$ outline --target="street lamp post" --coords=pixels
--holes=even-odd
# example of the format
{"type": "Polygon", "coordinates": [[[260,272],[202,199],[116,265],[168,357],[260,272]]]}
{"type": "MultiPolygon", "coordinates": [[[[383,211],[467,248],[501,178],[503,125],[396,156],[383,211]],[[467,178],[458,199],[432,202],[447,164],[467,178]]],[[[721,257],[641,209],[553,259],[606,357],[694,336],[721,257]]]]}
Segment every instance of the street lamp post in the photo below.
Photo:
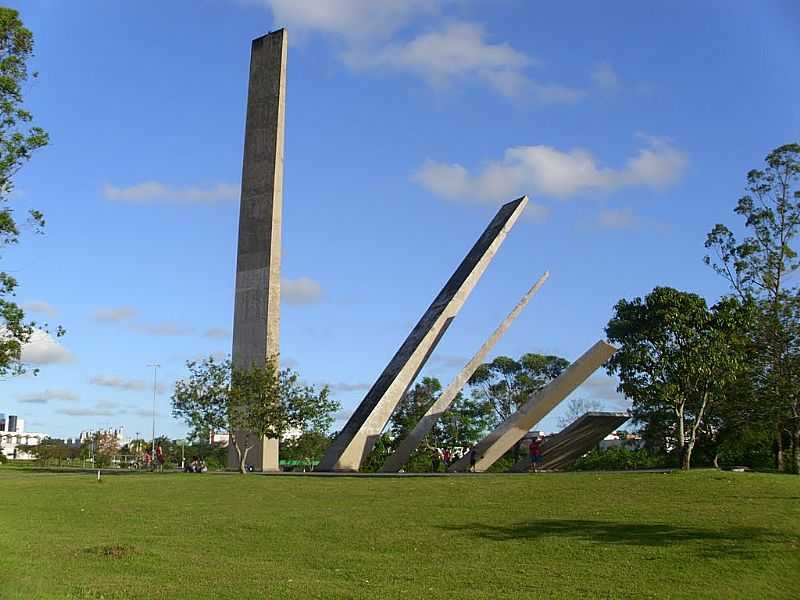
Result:
{"type": "Polygon", "coordinates": [[[152,422],[151,452],[151,464],[153,464],[156,459],[155,446],[155,432],[156,410],[157,379],[157,371],[161,364],[154,363],[146,366],[154,368],[153,391],[153,399],[152,422]]]}

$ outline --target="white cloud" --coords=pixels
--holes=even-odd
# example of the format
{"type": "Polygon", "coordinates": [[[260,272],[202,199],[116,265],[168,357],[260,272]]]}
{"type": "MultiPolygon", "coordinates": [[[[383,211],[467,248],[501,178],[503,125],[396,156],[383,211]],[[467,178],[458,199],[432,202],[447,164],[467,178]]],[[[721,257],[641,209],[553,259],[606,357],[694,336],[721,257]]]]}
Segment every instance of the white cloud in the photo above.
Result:
{"type": "Polygon", "coordinates": [[[61,389],[47,389],[41,392],[36,392],[16,395],[16,399],[21,403],[42,404],[46,404],[51,400],[72,402],[79,400],[79,396],[67,390],[61,389]]]}
{"type": "Polygon", "coordinates": [[[337,383],[328,384],[329,389],[333,392],[342,392],[344,393],[358,391],[364,391],[369,389],[371,385],[367,383],[350,383],[341,382],[337,383]]]}
{"type": "MultiPolygon", "coordinates": [[[[139,391],[152,389],[152,384],[148,381],[137,379],[125,379],[115,376],[100,376],[92,376],[88,382],[93,385],[127,391],[139,391]]],[[[163,384],[158,384],[157,389],[159,394],[164,392],[166,388],[163,384]]]]}
{"type": "Polygon", "coordinates": [[[114,416],[117,413],[105,403],[98,403],[95,407],[89,408],[67,408],[58,410],[57,412],[66,416],[81,417],[101,416],[106,417],[114,416]]]}
{"type": "Polygon", "coordinates": [[[126,187],[119,187],[109,184],[104,185],[103,190],[104,197],[108,200],[121,202],[140,203],[140,204],[158,202],[193,204],[209,204],[228,201],[233,201],[239,198],[240,189],[239,185],[221,183],[208,186],[172,186],[156,181],[147,181],[126,187]]]}
{"type": "Polygon", "coordinates": [[[612,65],[606,62],[604,62],[595,66],[591,74],[591,79],[596,86],[602,90],[609,92],[615,91],[620,86],[620,80],[615,70],[612,65]]]}
{"type": "Polygon", "coordinates": [[[639,225],[639,221],[629,209],[618,210],[608,209],[602,210],[598,216],[597,223],[598,227],[609,229],[629,229],[634,228],[639,225]]]}
{"type": "Polygon", "coordinates": [[[647,137],[647,144],[620,169],[601,167],[589,151],[581,148],[564,151],[545,145],[511,147],[506,150],[502,160],[491,162],[479,173],[471,174],[463,165],[428,161],[413,175],[413,180],[438,196],[462,200],[499,201],[526,194],[537,194],[548,197],[565,198],[597,191],[604,191],[633,186],[664,187],[678,180],[686,167],[688,157],[665,140],[647,137]]]}
{"type": "Polygon", "coordinates": [[[146,382],[143,380],[127,380],[114,376],[94,376],[89,379],[90,384],[99,386],[108,387],[124,390],[144,390],[146,387],[146,382]]]}
{"type": "Polygon", "coordinates": [[[118,307],[116,308],[101,308],[96,310],[93,314],[93,319],[102,322],[118,322],[134,318],[138,314],[137,310],[131,307],[118,307]]]}
{"type": "MultiPolygon", "coordinates": [[[[375,52],[349,51],[345,57],[349,65],[358,68],[386,68],[413,73],[421,77],[434,87],[440,88],[459,80],[479,80],[505,95],[516,96],[526,87],[527,79],[522,71],[533,62],[527,55],[514,49],[506,43],[492,44],[486,42],[484,29],[479,25],[465,22],[454,22],[446,25],[442,30],[425,33],[406,43],[390,44],[375,52]]],[[[549,97],[556,99],[552,89],[548,91],[549,97]]]]}
{"type": "Polygon", "coordinates": [[[441,0],[320,0],[305,1],[291,0],[255,0],[272,10],[274,23],[298,30],[308,29],[331,33],[350,38],[378,38],[387,36],[420,14],[436,12],[441,0]]]}
{"type": "Polygon", "coordinates": [[[283,279],[281,285],[281,295],[282,301],[291,306],[295,306],[306,305],[318,302],[322,296],[322,289],[320,284],[312,279],[307,277],[301,277],[297,279],[283,279]]]}
{"type": "Polygon", "coordinates": [[[442,355],[434,354],[429,361],[430,366],[439,366],[447,368],[462,368],[470,361],[469,357],[454,355],[442,355]]]}
{"type": "Polygon", "coordinates": [[[67,349],[62,346],[48,333],[39,329],[34,329],[29,342],[23,345],[22,349],[21,358],[22,362],[37,365],[69,363],[74,361],[74,357],[67,349]]]}
{"type": "Polygon", "coordinates": [[[56,316],[58,312],[52,305],[45,301],[39,300],[35,300],[30,302],[22,304],[21,308],[26,311],[34,313],[40,313],[52,317],[56,316]]]}
{"type": "Polygon", "coordinates": [[[224,339],[230,337],[231,333],[229,330],[222,328],[210,328],[205,331],[203,335],[208,338],[215,339],[224,339]]]}
{"type": "Polygon", "coordinates": [[[162,322],[160,323],[135,323],[130,325],[131,330],[144,334],[156,336],[182,336],[191,334],[193,331],[192,329],[172,322],[162,322]]]}
{"type": "Polygon", "coordinates": [[[450,21],[439,27],[402,41],[390,41],[400,30],[425,16],[428,22],[439,17],[443,7],[454,2],[446,0],[331,0],[302,2],[295,0],[252,0],[271,9],[275,26],[285,26],[294,31],[319,31],[341,40],[346,48],[340,55],[346,65],[355,69],[389,69],[417,75],[437,89],[458,81],[479,81],[508,97],[526,93],[543,102],[573,102],[584,96],[584,92],[561,85],[531,81],[523,72],[525,68],[538,62],[507,44],[486,42],[484,29],[480,24],[461,21],[450,21]]]}

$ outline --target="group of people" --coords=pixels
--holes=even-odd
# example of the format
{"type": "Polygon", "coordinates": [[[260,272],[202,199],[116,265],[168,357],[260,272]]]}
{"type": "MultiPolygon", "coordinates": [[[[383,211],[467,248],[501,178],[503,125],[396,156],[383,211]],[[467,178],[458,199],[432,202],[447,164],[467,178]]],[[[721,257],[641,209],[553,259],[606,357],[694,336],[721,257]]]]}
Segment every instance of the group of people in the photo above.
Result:
{"type": "Polygon", "coordinates": [[[451,449],[447,448],[441,449],[436,448],[432,456],[432,469],[435,473],[439,471],[439,467],[443,464],[445,472],[451,464],[461,460],[464,456],[469,455],[470,461],[470,471],[473,472],[475,468],[476,458],[475,448],[457,448],[451,449]]]}
{"type": "MultiPolygon", "coordinates": [[[[468,453],[470,462],[470,472],[474,472],[477,458],[476,451],[474,447],[470,449],[464,449],[460,448],[452,451],[448,448],[442,449],[437,448],[432,457],[432,470],[437,473],[443,462],[445,471],[451,464],[459,460],[468,453]]],[[[531,439],[528,447],[528,451],[530,463],[529,470],[536,472],[539,470],[542,462],[542,445],[544,438],[540,435],[531,439]]]]}
{"type": "Polygon", "coordinates": [[[184,464],[184,472],[189,473],[204,473],[208,471],[208,469],[204,461],[197,456],[193,456],[191,462],[184,464]]]}

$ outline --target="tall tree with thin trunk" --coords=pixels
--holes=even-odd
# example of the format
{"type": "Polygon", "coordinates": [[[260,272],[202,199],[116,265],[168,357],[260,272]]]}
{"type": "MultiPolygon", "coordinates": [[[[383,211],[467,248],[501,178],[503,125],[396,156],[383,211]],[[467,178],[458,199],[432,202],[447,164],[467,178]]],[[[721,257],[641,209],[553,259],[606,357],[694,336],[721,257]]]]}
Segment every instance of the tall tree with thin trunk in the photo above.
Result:
{"type": "Polygon", "coordinates": [[[767,155],[764,170],[751,170],[747,176],[747,192],[738,202],[734,212],[744,218],[746,234],[739,240],[726,225],[717,224],[708,235],[705,245],[710,252],[703,260],[729,282],[733,295],[756,303],[759,309],[750,336],[752,399],[755,405],[754,415],[770,423],[775,437],[777,468],[782,471],[789,467],[793,471],[800,474],[800,342],[800,289],[796,284],[796,276],[800,263],[796,247],[800,226],[800,144],[789,144],[778,147],[767,155]],[[787,441],[792,461],[787,465],[785,449],[787,441]]]}
{"type": "MultiPolygon", "coordinates": [[[[43,213],[34,209],[28,209],[24,224],[19,222],[18,215],[12,205],[15,175],[29,160],[33,152],[48,143],[48,136],[44,130],[32,124],[32,115],[24,106],[23,86],[36,73],[30,73],[28,63],[33,53],[33,34],[23,25],[18,11],[0,6],[0,248],[19,243],[22,225],[26,225],[35,232],[42,232],[45,223],[43,213]]],[[[13,298],[19,282],[5,270],[0,270],[0,376],[22,374],[26,369],[21,357],[23,346],[30,341],[37,323],[26,321],[24,312],[13,298]]],[[[59,328],[57,334],[62,335],[64,331],[59,328]]]]}

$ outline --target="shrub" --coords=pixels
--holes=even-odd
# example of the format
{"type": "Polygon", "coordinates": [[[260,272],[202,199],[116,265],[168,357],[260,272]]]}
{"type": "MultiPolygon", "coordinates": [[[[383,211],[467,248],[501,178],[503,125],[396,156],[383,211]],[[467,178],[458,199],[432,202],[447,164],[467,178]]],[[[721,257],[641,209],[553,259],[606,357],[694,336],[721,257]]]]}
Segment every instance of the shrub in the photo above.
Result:
{"type": "Polygon", "coordinates": [[[661,453],[654,453],[645,449],[630,449],[621,447],[604,450],[593,450],[582,457],[574,464],[571,470],[582,471],[603,470],[630,470],[660,468],[670,468],[678,465],[672,456],[661,453]]]}

